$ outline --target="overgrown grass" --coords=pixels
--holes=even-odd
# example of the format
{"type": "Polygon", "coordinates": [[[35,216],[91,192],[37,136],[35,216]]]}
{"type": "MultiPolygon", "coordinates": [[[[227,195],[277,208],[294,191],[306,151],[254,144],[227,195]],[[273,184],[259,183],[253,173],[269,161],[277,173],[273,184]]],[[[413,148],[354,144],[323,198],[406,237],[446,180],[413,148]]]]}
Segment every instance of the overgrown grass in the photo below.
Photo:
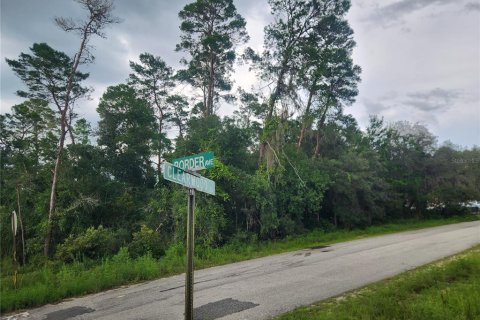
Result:
{"type": "Polygon", "coordinates": [[[36,306],[59,300],[63,298],[101,291],[125,283],[151,279],[159,275],[159,267],[157,261],[148,255],[135,259],[131,259],[126,249],[122,248],[114,257],[102,260],[101,263],[91,268],[87,268],[84,264],[77,262],[62,266],[56,270],[50,267],[44,267],[37,271],[19,275],[18,282],[18,289],[14,290],[11,277],[2,278],[2,285],[1,306],[3,312],[16,309],[36,306]]]}
{"type": "MultiPolygon", "coordinates": [[[[3,264],[2,270],[0,308],[2,313],[41,305],[58,301],[65,298],[97,292],[122,285],[148,280],[184,272],[185,266],[185,250],[182,244],[177,244],[170,247],[162,258],[157,260],[148,255],[132,259],[125,248],[121,249],[119,253],[110,258],[106,258],[99,262],[76,262],[69,264],[51,263],[39,268],[28,266],[21,268],[19,272],[17,289],[13,289],[11,273],[3,264]]],[[[379,226],[370,227],[363,230],[339,230],[328,232],[319,230],[295,237],[288,237],[284,240],[247,243],[234,242],[219,248],[196,247],[195,267],[198,269],[280,253],[316,246],[330,244],[372,236],[436,226],[479,219],[473,215],[465,217],[456,217],[447,219],[422,221],[414,220],[406,220],[379,226]]]]}
{"type": "Polygon", "coordinates": [[[276,318],[278,320],[285,320],[310,319],[314,320],[345,319],[380,319],[415,320],[436,319],[452,320],[456,319],[469,320],[480,319],[480,245],[460,254],[380,282],[332,299],[309,306],[299,308],[276,318]]]}

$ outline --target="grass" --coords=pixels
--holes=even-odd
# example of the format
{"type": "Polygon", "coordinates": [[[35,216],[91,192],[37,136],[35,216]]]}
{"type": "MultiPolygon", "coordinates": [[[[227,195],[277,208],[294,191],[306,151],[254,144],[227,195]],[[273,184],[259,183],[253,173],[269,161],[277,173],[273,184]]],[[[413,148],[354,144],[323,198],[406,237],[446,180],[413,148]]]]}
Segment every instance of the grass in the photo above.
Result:
{"type": "Polygon", "coordinates": [[[302,307],[274,319],[279,320],[287,320],[310,319],[314,320],[345,319],[376,319],[380,320],[394,319],[423,320],[427,319],[436,320],[469,320],[480,319],[480,245],[462,253],[399,275],[395,277],[363,288],[313,305],[302,307]]]}
{"type": "MultiPolygon", "coordinates": [[[[63,299],[101,291],[119,286],[181,273],[185,271],[185,250],[182,244],[171,245],[163,257],[157,260],[148,255],[134,259],[130,258],[126,249],[122,249],[114,256],[94,263],[76,262],[69,264],[49,264],[39,268],[34,268],[30,265],[19,269],[17,289],[13,289],[11,271],[6,269],[4,264],[2,269],[0,307],[2,313],[28,308],[59,301],[63,299]]],[[[379,226],[374,226],[361,230],[339,230],[328,232],[319,230],[293,237],[288,237],[282,240],[247,243],[231,243],[218,248],[196,247],[195,268],[199,269],[291,251],[312,247],[385,234],[474,220],[479,220],[474,216],[421,221],[415,220],[406,220],[379,226]]]]}
{"type": "Polygon", "coordinates": [[[126,249],[122,248],[119,253],[109,259],[105,259],[99,264],[92,268],[88,268],[83,264],[78,262],[62,266],[55,271],[50,267],[44,267],[37,271],[19,275],[18,282],[18,289],[12,289],[12,277],[2,278],[2,291],[1,300],[2,312],[41,305],[47,303],[57,301],[63,298],[97,292],[129,282],[151,279],[158,275],[158,262],[149,255],[135,259],[131,259],[126,249]]]}

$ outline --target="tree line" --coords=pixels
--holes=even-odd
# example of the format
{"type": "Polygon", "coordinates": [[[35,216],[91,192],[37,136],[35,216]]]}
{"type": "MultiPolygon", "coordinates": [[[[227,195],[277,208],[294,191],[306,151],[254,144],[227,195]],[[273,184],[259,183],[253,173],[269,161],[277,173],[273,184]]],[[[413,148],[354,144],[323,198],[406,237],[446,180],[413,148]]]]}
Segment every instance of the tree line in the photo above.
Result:
{"type": "MultiPolygon", "coordinates": [[[[179,70],[174,70],[159,56],[146,52],[130,63],[131,72],[125,82],[108,87],[101,97],[97,110],[100,120],[96,128],[78,115],[82,102],[92,90],[83,83],[90,75],[80,70],[94,60],[90,40],[95,36],[106,37],[105,28],[120,22],[110,0],[76,0],[86,11],[86,19],[55,18],[60,29],[77,34],[77,48],[73,56],[56,50],[46,43],[34,43],[28,52],[5,60],[26,87],[16,93],[25,100],[0,117],[1,175],[0,215],[3,227],[10,225],[10,213],[15,210],[20,218],[23,262],[43,256],[69,261],[83,257],[96,258],[115,253],[121,246],[128,246],[131,256],[149,252],[159,258],[170,245],[184,241],[186,216],[186,191],[180,187],[163,181],[160,163],[177,157],[207,151],[215,152],[215,168],[203,173],[217,184],[216,197],[198,195],[196,215],[196,230],[198,246],[219,246],[230,241],[252,241],[258,239],[275,239],[317,228],[357,228],[400,218],[451,215],[463,211],[462,203],[480,198],[480,148],[463,149],[448,143],[439,146],[434,135],[424,125],[402,121],[389,123],[372,114],[368,128],[361,130],[356,120],[343,110],[357,97],[361,68],[352,61],[353,33],[346,17],[350,7],[350,0],[269,0],[273,20],[264,30],[264,50],[258,53],[249,47],[240,53],[239,46],[248,42],[245,20],[237,11],[233,0],[197,0],[187,5],[179,12],[181,36],[175,50],[185,53],[179,70]],[[259,86],[234,90],[232,75],[237,61],[248,65],[259,86]],[[236,110],[232,116],[218,116],[218,109],[232,104],[236,110]],[[186,85],[193,89],[191,95],[180,94],[176,88],[186,85]],[[173,138],[169,130],[177,133],[173,138]]],[[[11,233],[2,231],[2,257],[10,255],[11,233]]]]}

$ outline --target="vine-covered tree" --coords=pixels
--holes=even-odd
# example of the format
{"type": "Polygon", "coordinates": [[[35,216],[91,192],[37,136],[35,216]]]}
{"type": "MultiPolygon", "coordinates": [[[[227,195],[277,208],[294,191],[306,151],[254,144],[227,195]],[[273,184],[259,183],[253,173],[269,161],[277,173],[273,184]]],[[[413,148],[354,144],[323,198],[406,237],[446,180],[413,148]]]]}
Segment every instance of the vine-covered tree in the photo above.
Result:
{"type": "MultiPolygon", "coordinates": [[[[264,45],[264,51],[260,56],[251,49],[247,49],[244,56],[253,63],[253,67],[257,69],[263,81],[272,86],[268,99],[264,128],[260,145],[260,163],[266,159],[268,169],[272,166],[275,160],[275,149],[282,141],[277,141],[281,130],[280,122],[284,120],[285,116],[277,114],[277,105],[283,99],[298,96],[298,84],[301,77],[311,73],[308,77],[310,84],[306,86],[308,91],[308,109],[313,101],[314,94],[320,90],[319,86],[322,82],[323,70],[311,70],[320,63],[324,62],[328,65],[327,49],[349,47],[351,31],[344,17],[350,8],[350,1],[320,0],[269,0],[275,20],[265,28],[264,45]]],[[[304,120],[308,120],[310,109],[304,120]]]]}

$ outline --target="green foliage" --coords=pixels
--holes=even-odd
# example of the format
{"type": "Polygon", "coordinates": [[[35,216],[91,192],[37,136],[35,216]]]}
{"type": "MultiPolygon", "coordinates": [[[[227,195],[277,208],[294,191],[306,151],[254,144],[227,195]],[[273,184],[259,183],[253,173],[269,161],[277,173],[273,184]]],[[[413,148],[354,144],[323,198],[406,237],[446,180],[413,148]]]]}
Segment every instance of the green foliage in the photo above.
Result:
{"type": "MultiPolygon", "coordinates": [[[[49,199],[44,197],[46,188],[51,181],[51,175],[50,168],[45,165],[55,159],[57,139],[57,133],[55,129],[55,115],[45,100],[31,99],[12,107],[11,112],[0,116],[0,147],[1,151],[0,168],[0,201],[2,218],[8,218],[13,210],[21,213],[26,232],[25,236],[27,240],[26,252],[38,253],[34,248],[36,244],[33,240],[31,247],[28,243],[28,239],[32,239],[36,236],[47,208],[49,199]]],[[[11,234],[2,231],[2,255],[9,250],[11,246],[5,247],[3,243],[11,243],[11,234]]],[[[9,225],[9,221],[1,225],[9,225]]]]}
{"type": "Polygon", "coordinates": [[[153,257],[157,259],[165,253],[165,243],[159,233],[151,229],[145,225],[141,225],[140,231],[134,233],[132,241],[128,245],[128,250],[132,257],[136,258],[150,253],[153,257]]]}
{"type": "MultiPolygon", "coordinates": [[[[69,81],[69,76],[73,62],[71,58],[64,53],[55,50],[45,43],[34,43],[31,49],[33,55],[29,54],[21,53],[18,60],[6,59],[7,63],[21,80],[27,85],[29,91],[16,91],[19,96],[27,98],[44,100],[56,104],[59,108],[64,106],[67,97],[61,94],[66,92],[69,81]]],[[[73,84],[71,88],[71,95],[67,98],[74,100],[86,94],[88,89],[80,86],[80,81],[84,80],[90,75],[87,73],[83,73],[76,71],[73,76],[73,84]]]]}
{"type": "Polygon", "coordinates": [[[384,220],[385,216],[385,208],[388,201],[388,186],[383,177],[383,173],[382,166],[374,154],[356,154],[348,153],[343,155],[339,160],[331,160],[326,163],[325,170],[331,173],[330,179],[330,186],[327,193],[325,204],[332,212],[335,225],[342,225],[348,228],[370,225],[375,222],[380,222],[384,220]]]}
{"type": "MultiPolygon", "coordinates": [[[[166,137],[165,130],[167,123],[172,116],[171,112],[175,111],[177,115],[181,117],[183,109],[181,103],[176,103],[173,107],[171,99],[178,102],[178,98],[168,98],[168,91],[174,86],[173,77],[173,71],[160,57],[156,57],[148,53],[142,53],[139,58],[141,63],[130,62],[130,66],[134,73],[130,74],[129,79],[130,84],[134,87],[141,98],[147,101],[155,116],[156,120],[156,131],[152,138],[152,152],[157,155],[157,173],[160,177],[160,164],[164,150],[170,148],[170,140],[166,137]]],[[[180,120],[174,116],[174,122],[178,124],[180,120]]]]}
{"type": "Polygon", "coordinates": [[[88,123],[86,119],[80,119],[75,122],[75,125],[73,129],[73,130],[78,139],[80,144],[85,145],[89,144],[89,136],[91,135],[92,131],[91,125],[88,123]]]}
{"type": "Polygon", "coordinates": [[[86,258],[96,259],[108,256],[116,252],[120,246],[116,237],[115,233],[108,229],[103,228],[103,226],[99,226],[98,228],[90,227],[83,233],[77,236],[71,235],[61,244],[57,245],[57,250],[55,255],[58,260],[65,262],[70,262],[81,259],[86,258]]]}
{"type": "Polygon", "coordinates": [[[155,122],[153,111],[148,105],[146,101],[136,96],[134,89],[126,85],[122,84],[117,86],[109,87],[102,97],[97,110],[100,116],[98,145],[105,147],[105,154],[110,172],[121,181],[137,185],[141,185],[147,183],[151,183],[153,173],[148,160],[152,153],[150,146],[154,134],[155,122]]]}
{"type": "Polygon", "coordinates": [[[197,244],[207,247],[215,247],[222,243],[223,239],[224,229],[226,222],[224,210],[222,206],[211,199],[208,198],[198,204],[195,213],[195,239],[197,244]]]}
{"type": "Polygon", "coordinates": [[[171,113],[170,122],[177,126],[178,130],[179,138],[183,138],[187,126],[188,118],[188,102],[185,96],[177,95],[171,95],[166,99],[166,103],[169,104],[172,110],[171,113]]]}

